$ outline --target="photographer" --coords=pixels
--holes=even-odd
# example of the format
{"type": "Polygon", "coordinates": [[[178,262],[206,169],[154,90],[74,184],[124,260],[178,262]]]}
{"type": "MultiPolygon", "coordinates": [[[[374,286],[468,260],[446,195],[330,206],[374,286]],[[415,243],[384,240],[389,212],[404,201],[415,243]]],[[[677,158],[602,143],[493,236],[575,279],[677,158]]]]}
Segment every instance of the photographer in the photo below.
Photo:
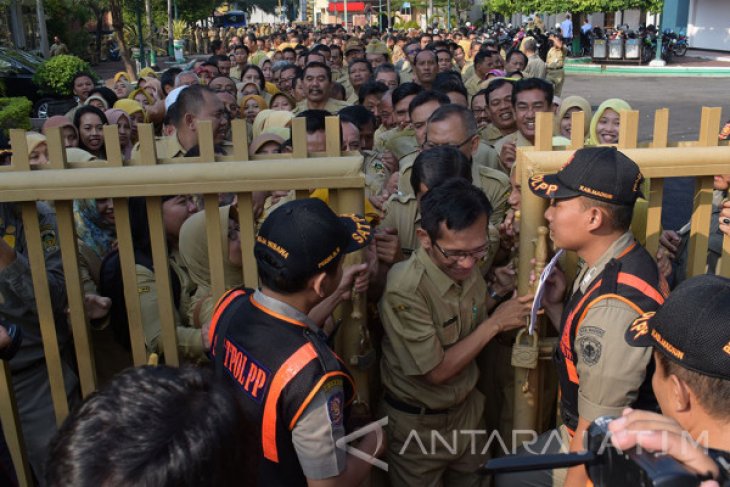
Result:
{"type": "MultiPolygon", "coordinates": [[[[627,332],[626,341],[634,347],[653,347],[656,370],[651,382],[664,417],[642,411],[625,412],[624,416],[612,422],[609,428],[614,435],[614,444],[623,448],[638,442],[651,450],[655,448],[657,437],[671,446],[677,444],[677,435],[685,431],[709,450],[709,455],[715,459],[715,479],[723,460],[726,467],[730,466],[730,377],[730,330],[726,321],[730,313],[730,280],[722,277],[701,274],[680,284],[656,313],[646,313],[634,322],[627,332]]],[[[699,473],[706,473],[707,461],[689,456],[686,447],[678,457],[671,449],[668,453],[699,473]]]]}

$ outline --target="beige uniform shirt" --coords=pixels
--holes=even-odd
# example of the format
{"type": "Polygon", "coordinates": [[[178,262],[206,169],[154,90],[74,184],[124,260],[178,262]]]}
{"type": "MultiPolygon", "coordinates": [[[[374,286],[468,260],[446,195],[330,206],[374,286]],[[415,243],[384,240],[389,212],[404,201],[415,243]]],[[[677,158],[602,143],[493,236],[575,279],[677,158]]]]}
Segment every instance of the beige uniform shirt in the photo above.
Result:
{"type": "Polygon", "coordinates": [[[475,73],[475,74],[470,77],[464,84],[467,90],[470,100],[481,90],[480,85],[482,82],[484,80],[475,73]]]}
{"type": "Polygon", "coordinates": [[[383,228],[395,228],[398,232],[401,248],[404,256],[408,257],[419,247],[419,243],[416,233],[416,229],[420,227],[420,213],[418,203],[414,194],[403,194],[397,193],[392,195],[384,205],[384,216],[379,226],[383,228]]]}
{"type": "Polygon", "coordinates": [[[542,78],[546,78],[547,72],[547,67],[544,61],[536,54],[528,57],[528,62],[523,72],[525,78],[533,77],[542,78]]]}
{"type": "Polygon", "coordinates": [[[365,182],[368,195],[379,195],[381,192],[389,175],[381,160],[381,154],[379,151],[369,150],[363,150],[362,153],[364,157],[363,162],[363,171],[365,175],[365,182]]]}
{"type": "MultiPolygon", "coordinates": [[[[519,130],[511,134],[505,136],[500,139],[495,143],[494,148],[499,159],[503,145],[509,142],[515,142],[516,147],[532,147],[534,143],[530,142],[519,130]]],[[[509,176],[510,169],[503,164],[500,159],[498,168],[503,171],[509,176]]]]}
{"type": "Polygon", "coordinates": [[[476,268],[469,278],[459,285],[439,269],[423,249],[419,249],[406,261],[396,264],[389,273],[385,291],[378,307],[386,334],[383,340],[381,370],[383,384],[388,392],[399,400],[412,405],[434,409],[447,409],[461,404],[475,388],[479,373],[476,362],[472,362],[445,384],[437,385],[430,383],[424,376],[441,363],[448,348],[469,335],[486,317],[486,284],[476,268]]]}
{"type": "MultiPolygon", "coordinates": [[[[343,108],[350,105],[343,101],[337,100],[330,97],[324,107],[324,109],[332,114],[336,114],[343,108]]],[[[310,108],[306,99],[298,103],[293,112],[296,115],[310,109],[310,108]]]]}
{"type": "MultiPolygon", "coordinates": [[[[590,422],[603,415],[620,416],[623,409],[635,401],[640,387],[644,381],[653,349],[632,347],[626,343],[624,336],[627,329],[639,315],[632,307],[619,299],[607,298],[590,307],[577,332],[575,343],[577,358],[576,370],[580,379],[578,398],[578,410],[580,417],[590,422]]],[[[600,274],[611,259],[618,256],[636,241],[631,232],[627,232],[614,242],[592,267],[583,267],[573,285],[573,292],[580,290],[584,293],[596,276],[600,274]]]]}
{"type": "Polygon", "coordinates": [[[489,123],[480,133],[480,136],[484,142],[493,147],[501,138],[505,136],[493,123],[489,123]]]}
{"type": "MultiPolygon", "coordinates": [[[[156,137],[155,142],[158,159],[170,159],[178,157],[184,157],[187,151],[182,147],[176,135],[156,137]]],[[[130,159],[133,163],[139,163],[141,155],[139,142],[133,146],[130,159]]]]}

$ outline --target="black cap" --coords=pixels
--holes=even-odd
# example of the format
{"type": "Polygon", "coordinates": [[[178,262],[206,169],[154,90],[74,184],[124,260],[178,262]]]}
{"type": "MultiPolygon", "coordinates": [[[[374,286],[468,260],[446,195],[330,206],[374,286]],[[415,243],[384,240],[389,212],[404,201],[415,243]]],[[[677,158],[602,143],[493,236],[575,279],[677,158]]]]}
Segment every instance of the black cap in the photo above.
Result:
{"type": "Polygon", "coordinates": [[[627,331],[625,337],[629,345],[639,347],[653,347],[684,368],[712,377],[730,380],[730,327],[727,322],[730,318],[730,279],[711,275],[701,275],[682,282],[670,295],[658,311],[646,313],[633,322],[627,331]]]}
{"type": "Polygon", "coordinates": [[[534,176],[530,178],[530,189],[537,195],[543,198],[554,199],[564,199],[582,196],[620,205],[633,205],[637,197],[642,196],[640,188],[644,179],[637,164],[624,154],[612,147],[579,148],[564,167],[555,174],[534,176]]]}
{"type": "Polygon", "coordinates": [[[269,274],[287,279],[296,279],[309,277],[328,269],[330,265],[337,263],[344,254],[358,250],[366,246],[371,238],[371,227],[364,218],[353,214],[338,216],[320,199],[303,199],[285,203],[270,214],[262,224],[256,239],[254,253],[259,267],[266,267],[269,274]]]}

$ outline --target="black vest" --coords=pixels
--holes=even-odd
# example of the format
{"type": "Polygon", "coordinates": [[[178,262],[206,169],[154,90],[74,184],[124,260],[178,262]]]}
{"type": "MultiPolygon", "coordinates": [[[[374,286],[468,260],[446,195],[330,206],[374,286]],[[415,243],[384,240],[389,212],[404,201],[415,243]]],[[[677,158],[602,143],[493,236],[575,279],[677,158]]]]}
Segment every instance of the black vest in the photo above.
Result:
{"type": "MultiPolygon", "coordinates": [[[[561,416],[564,424],[573,432],[578,424],[578,399],[579,379],[576,366],[578,356],[575,351],[575,344],[578,328],[592,305],[606,298],[618,299],[628,304],[640,314],[655,310],[662,304],[667,293],[658,272],[656,264],[647,251],[635,242],[624,254],[611,260],[600,274],[594,278],[584,293],[579,290],[572,295],[564,307],[561,323],[560,341],[556,349],[554,357],[557,369],[560,387],[561,416]]],[[[640,409],[657,410],[657,404],[651,386],[654,365],[653,358],[649,365],[644,382],[641,386],[637,399],[632,406],[640,409]]],[[[631,323],[617,323],[613,326],[622,326],[627,330],[631,323]]]]}
{"type": "Polygon", "coordinates": [[[349,406],[354,396],[351,376],[342,363],[326,343],[323,334],[315,333],[304,324],[286,316],[279,315],[252,300],[253,290],[239,288],[230,291],[222,297],[217,306],[211,322],[212,350],[217,375],[221,376],[237,390],[248,418],[256,427],[261,440],[258,446],[260,458],[258,476],[260,486],[284,486],[307,485],[292,441],[292,431],[302,413],[325,381],[334,377],[342,380],[345,397],[344,405],[349,406]]]}

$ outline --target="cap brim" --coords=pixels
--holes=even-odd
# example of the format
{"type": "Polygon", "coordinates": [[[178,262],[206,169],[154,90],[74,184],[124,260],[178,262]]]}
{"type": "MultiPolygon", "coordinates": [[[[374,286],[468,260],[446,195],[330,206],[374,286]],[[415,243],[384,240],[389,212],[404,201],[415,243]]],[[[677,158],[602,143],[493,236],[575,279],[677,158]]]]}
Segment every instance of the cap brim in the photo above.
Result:
{"type": "Polygon", "coordinates": [[[549,199],[567,199],[582,195],[582,193],[564,186],[558,179],[557,174],[545,174],[531,177],[529,182],[530,190],[536,195],[542,198],[549,199]]]}
{"type": "Polygon", "coordinates": [[[652,323],[655,311],[645,313],[637,318],[625,332],[625,340],[627,344],[633,347],[653,347],[656,343],[651,333],[652,323]]]}
{"type": "Polygon", "coordinates": [[[367,246],[372,239],[372,231],[371,226],[364,217],[355,214],[339,215],[340,220],[347,229],[348,235],[345,245],[345,253],[350,253],[361,249],[367,246]]]}

